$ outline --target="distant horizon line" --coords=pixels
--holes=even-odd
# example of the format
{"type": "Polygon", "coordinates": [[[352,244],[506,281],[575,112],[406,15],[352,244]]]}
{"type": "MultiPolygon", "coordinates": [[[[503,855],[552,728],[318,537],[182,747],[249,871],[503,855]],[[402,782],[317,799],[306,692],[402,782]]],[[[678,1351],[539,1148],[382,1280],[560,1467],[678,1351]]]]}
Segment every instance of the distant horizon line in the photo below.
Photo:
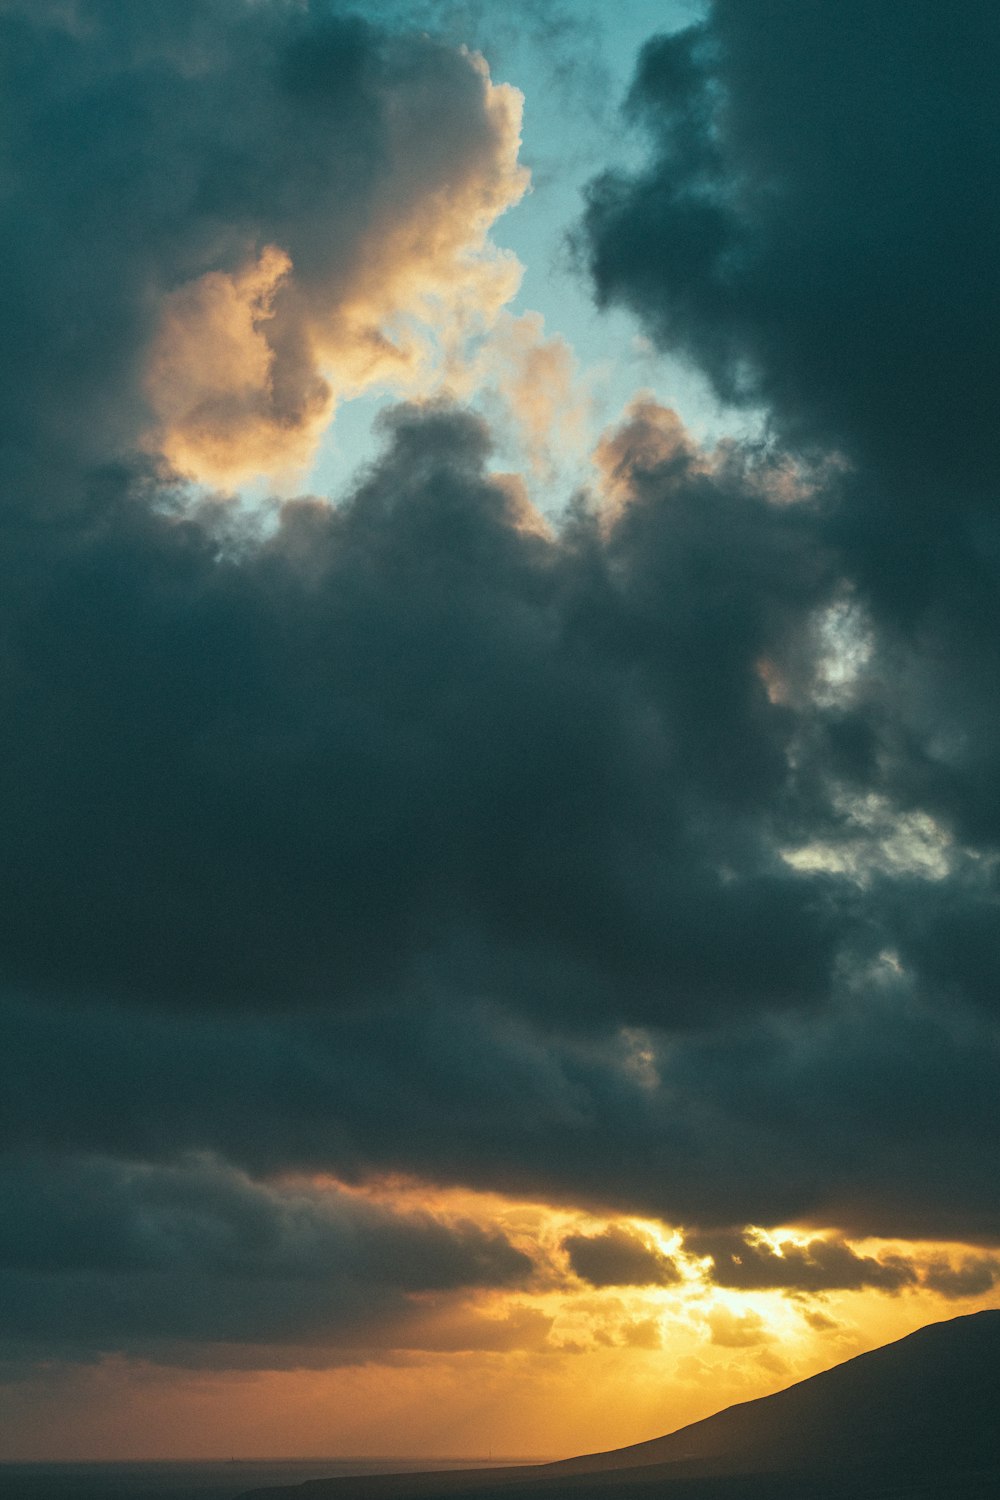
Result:
{"type": "Polygon", "coordinates": [[[412,1454],[395,1455],[387,1454],[363,1455],[354,1454],[286,1455],[239,1455],[204,1457],[92,1458],[63,1458],[39,1459],[0,1458],[0,1468],[38,1466],[78,1466],[200,1464],[206,1465],[240,1463],[266,1464],[271,1463],[352,1463],[363,1464],[386,1463],[415,1463],[423,1465],[432,1463],[471,1464],[485,1462],[496,1464],[530,1464],[556,1461],[556,1455],[519,1455],[490,1453],[461,1455],[451,1454],[418,1455],[412,1454]]]}

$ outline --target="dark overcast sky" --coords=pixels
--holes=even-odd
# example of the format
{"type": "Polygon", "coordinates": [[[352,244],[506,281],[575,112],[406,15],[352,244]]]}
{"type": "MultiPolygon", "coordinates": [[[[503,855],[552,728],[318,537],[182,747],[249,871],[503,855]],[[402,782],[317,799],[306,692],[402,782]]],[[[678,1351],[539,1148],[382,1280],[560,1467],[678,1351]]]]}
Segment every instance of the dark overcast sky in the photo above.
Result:
{"type": "MultiPolygon", "coordinates": [[[[614,137],[566,236],[581,283],[599,307],[625,309],[651,344],[698,369],[727,407],[763,413],[762,438],[703,452],[663,408],[641,398],[605,436],[589,494],[545,496],[546,523],[493,467],[488,419],[460,404],[414,399],[383,416],[377,453],[338,505],[308,495],[249,507],[190,483],[163,455],[292,447],[326,409],[333,347],[364,351],[388,279],[396,297],[469,218],[515,200],[508,124],[469,53],[407,24],[404,8],[205,0],[4,0],[0,5],[0,479],[0,1193],[0,1290],[11,1380],[36,1362],[121,1351],[198,1364],[220,1343],[288,1346],[316,1335],[390,1349],[423,1294],[526,1285],[534,1263],[505,1231],[349,1196],[283,1198],[282,1182],[318,1173],[356,1187],[388,1175],[683,1225],[724,1286],[775,1286],[774,1257],[739,1240],[749,1223],[988,1247],[1000,1243],[997,863],[1000,832],[1000,271],[1000,10],[989,1],[715,0],[701,20],[645,45],[628,96],[629,166],[614,137]],[[242,386],[231,365],[257,352],[269,373],[242,386]],[[268,280],[267,246],[292,266],[268,280]]],[[[573,1272],[596,1285],[677,1280],[671,1260],[623,1229],[565,1242],[573,1272]]],[[[785,1270],[789,1287],[906,1287],[910,1263],[864,1263],[838,1237],[785,1270]]],[[[577,44],[569,22],[548,43],[571,72],[577,44]]]]}

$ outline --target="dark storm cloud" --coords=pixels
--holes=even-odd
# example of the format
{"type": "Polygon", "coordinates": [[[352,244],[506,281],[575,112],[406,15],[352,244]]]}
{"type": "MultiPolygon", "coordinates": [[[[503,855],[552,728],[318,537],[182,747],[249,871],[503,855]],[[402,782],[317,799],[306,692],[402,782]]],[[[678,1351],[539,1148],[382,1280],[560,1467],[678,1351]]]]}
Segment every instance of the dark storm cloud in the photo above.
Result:
{"type": "Polygon", "coordinates": [[[686,1237],[685,1248],[691,1255],[712,1257],[711,1281],[716,1285],[747,1290],[777,1289],[812,1292],[869,1288],[892,1293],[917,1283],[915,1266],[901,1256],[888,1254],[881,1257],[860,1254],[840,1239],[815,1239],[804,1244],[786,1240],[777,1248],[742,1234],[705,1234],[686,1237]]]}
{"type": "Polygon", "coordinates": [[[6,1140],[52,1151],[72,1149],[170,1161],[178,1152],[209,1148],[257,1173],[327,1168],[350,1180],[401,1167],[419,1176],[704,1225],[811,1223],[861,1234],[1000,1243],[993,1163],[999,1059],[993,1025],[959,1011],[939,1012],[874,980],[827,1018],[733,1027],[688,1038],[649,1038],[655,1064],[637,1063],[636,1048],[606,1033],[572,1039],[468,1002],[375,1009],[354,1017],[168,1016],[121,1009],[27,1004],[6,1007],[2,1089],[6,1140]]]}
{"type": "MultiPolygon", "coordinates": [[[[823,1296],[826,1292],[870,1290],[892,1295],[922,1287],[952,1300],[981,1295],[991,1289],[997,1278],[998,1262],[989,1255],[964,1255],[954,1262],[942,1255],[928,1257],[891,1250],[870,1254],[857,1250],[839,1235],[829,1235],[804,1241],[785,1238],[773,1244],[753,1230],[720,1229],[685,1233],[682,1253],[703,1261],[702,1274],[710,1285],[745,1291],[782,1291],[796,1297],[823,1296]]],[[[645,1237],[630,1230],[612,1227],[600,1235],[569,1235],[561,1242],[574,1273],[595,1286],[672,1286],[682,1281],[676,1262],[645,1237]]]]}
{"type": "Polygon", "coordinates": [[[570,1265],[576,1275],[596,1287],[619,1286],[675,1285],[681,1278],[674,1261],[648,1240],[633,1232],[612,1227],[598,1235],[569,1235],[562,1242],[562,1248],[567,1252],[570,1265]]]}
{"type": "MultiPolygon", "coordinates": [[[[5,1208],[0,1235],[0,1284],[3,1288],[4,1336],[13,1346],[89,1355],[116,1348],[168,1353],[171,1347],[206,1344],[384,1346],[391,1326],[397,1344],[406,1340],[401,1329],[416,1321],[412,1294],[444,1296],[465,1290],[515,1287],[530,1277],[533,1262],[500,1234],[460,1220],[445,1221],[426,1213],[398,1213],[340,1192],[297,1184],[261,1185],[217,1161],[195,1158],[170,1167],[96,1159],[28,1157],[0,1163],[0,1190],[5,1208]]],[[[232,1353],[222,1350],[214,1358],[229,1362],[232,1353]]]]}
{"type": "Polygon", "coordinates": [[[755,804],[782,793],[790,715],[769,702],[755,667],[826,587],[822,566],[802,554],[801,520],[761,501],[731,474],[697,475],[682,455],[605,539],[585,518],[551,541],[523,528],[505,490],[484,475],[485,435],[474,419],[444,413],[396,418],[390,453],[346,504],[288,503],[271,538],[233,554],[206,514],[162,515],[110,480],[81,522],[17,536],[0,621],[6,644],[3,831],[13,857],[2,873],[5,978],[21,986],[194,1004],[352,1004],[362,997],[455,991],[564,1016],[691,1021],[712,1010],[815,1002],[826,990],[837,933],[837,882],[791,871],[775,857],[755,804]],[[720,874],[725,860],[741,867],[738,882],[720,874]]]}
{"type": "Polygon", "coordinates": [[[990,3],[969,3],[953,13],[930,0],[904,5],[797,4],[792,0],[716,0],[702,24],[647,44],[632,87],[629,111],[650,145],[647,166],[631,173],[609,171],[593,183],[581,242],[601,300],[629,305],[664,348],[687,353],[727,399],[764,406],[773,431],[800,452],[838,453],[847,463],[823,532],[841,548],[845,573],[868,601],[880,628],[872,669],[873,695],[839,727],[868,758],[868,775],[907,805],[924,805],[955,825],[963,837],[996,841],[1000,828],[996,791],[1000,733],[994,686],[999,668],[997,475],[1000,456],[994,410],[1000,382],[1000,287],[993,254],[1000,210],[994,184],[1000,129],[995,73],[1000,47],[1000,15],[990,3]]]}
{"type": "Polygon", "coordinates": [[[943,1261],[934,1263],[927,1269],[924,1279],[926,1285],[944,1297],[957,1299],[969,1296],[981,1295],[995,1286],[1000,1278],[1000,1263],[992,1257],[967,1257],[957,1267],[943,1261]]]}
{"type": "Polygon", "coordinates": [[[999,451],[992,407],[1000,370],[993,330],[1000,307],[992,250],[1000,223],[994,176],[1000,113],[993,75],[1000,44],[1000,18],[989,0],[974,0],[953,12],[927,0],[873,7],[862,0],[801,6],[794,0],[715,0],[705,23],[647,44],[633,86],[629,107],[652,141],[649,167],[633,176],[609,174],[592,185],[586,236],[599,293],[632,304],[667,347],[683,347],[728,397],[763,402],[787,435],[837,449],[893,483],[894,501],[901,504],[902,476],[913,480],[911,525],[930,499],[955,506],[992,498],[999,451]]]}
{"type": "Polygon", "coordinates": [[[0,1258],[8,1270],[32,1269],[55,1274],[74,1269],[129,1273],[176,1263],[198,1272],[256,1278],[363,1279],[409,1292],[443,1290],[466,1286],[501,1286],[526,1278],[532,1262],[497,1232],[488,1233],[472,1223],[444,1224],[429,1214],[394,1212],[343,1193],[300,1185],[262,1185],[212,1159],[193,1159],[173,1167],[87,1158],[71,1162],[29,1156],[0,1165],[3,1197],[8,1210],[0,1235],[0,1258]]]}
{"type": "Polygon", "coordinates": [[[600,299],[630,306],[664,348],[686,353],[727,399],[763,406],[771,431],[800,455],[837,454],[846,466],[824,480],[827,501],[814,534],[834,548],[847,586],[863,614],[869,659],[850,702],[826,705],[812,716],[798,790],[811,798],[815,837],[839,837],[829,801],[885,797],[897,815],[926,812],[978,861],[937,886],[896,876],[866,897],[873,926],[931,994],[993,1009],[997,994],[995,847],[1000,836],[1000,724],[995,687],[1000,661],[997,393],[999,388],[996,163],[1000,142],[1000,112],[994,78],[1000,47],[1000,19],[994,5],[973,2],[953,14],[932,3],[873,7],[862,3],[798,5],[791,0],[716,0],[702,24],[648,43],[638,66],[628,110],[650,149],[644,168],[607,173],[593,183],[581,241],[600,299]]]}

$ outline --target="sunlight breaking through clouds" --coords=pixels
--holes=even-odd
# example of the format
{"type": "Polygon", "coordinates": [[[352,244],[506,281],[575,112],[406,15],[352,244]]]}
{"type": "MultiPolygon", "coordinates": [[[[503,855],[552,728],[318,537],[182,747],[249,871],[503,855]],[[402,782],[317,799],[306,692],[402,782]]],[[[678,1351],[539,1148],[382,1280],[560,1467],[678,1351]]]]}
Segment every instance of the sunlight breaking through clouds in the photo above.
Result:
{"type": "Polygon", "coordinates": [[[633,1441],[800,1378],[916,1327],[999,1301],[1000,551],[996,330],[999,9],[974,0],[944,19],[940,4],[743,3],[336,0],[2,0],[0,460],[0,1100],[0,1458],[211,1451],[219,1431],[278,1450],[433,1451],[561,1451],[633,1441]]]}
{"type": "MultiPolygon", "coordinates": [[[[489,236],[497,218],[519,201],[529,186],[529,172],[518,162],[523,96],[514,86],[492,82],[485,59],[467,50],[455,57],[425,39],[412,58],[390,52],[369,104],[382,117],[384,161],[374,191],[360,190],[348,147],[342,161],[331,151],[329,192],[342,184],[350,214],[346,227],[324,242],[321,223],[290,224],[281,243],[268,244],[232,271],[211,269],[168,294],[147,360],[145,386],[156,423],[145,440],[187,478],[226,489],[265,475],[280,487],[300,485],[339,403],[373,389],[411,398],[432,397],[463,379],[471,340],[489,332],[517,290],[523,269],[513,255],[496,247],[489,236]],[[453,111],[443,118],[433,95],[440,87],[453,89],[453,111]]],[[[540,429],[531,438],[537,449],[543,440],[540,429]]]]}

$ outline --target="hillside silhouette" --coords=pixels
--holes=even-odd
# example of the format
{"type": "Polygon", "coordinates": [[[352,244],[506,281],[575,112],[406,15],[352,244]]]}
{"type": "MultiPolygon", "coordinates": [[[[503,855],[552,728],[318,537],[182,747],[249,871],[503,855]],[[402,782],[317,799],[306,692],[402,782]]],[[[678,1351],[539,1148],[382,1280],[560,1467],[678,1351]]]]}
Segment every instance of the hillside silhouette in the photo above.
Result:
{"type": "Polygon", "coordinates": [[[625,1448],[524,1468],[315,1481],[301,1487],[251,1492],[244,1500],[431,1500],[438,1496],[477,1500],[590,1500],[612,1493],[616,1500],[773,1500],[985,1500],[1000,1497],[1000,1309],[934,1324],[771,1395],[734,1406],[668,1435],[625,1448]]]}

